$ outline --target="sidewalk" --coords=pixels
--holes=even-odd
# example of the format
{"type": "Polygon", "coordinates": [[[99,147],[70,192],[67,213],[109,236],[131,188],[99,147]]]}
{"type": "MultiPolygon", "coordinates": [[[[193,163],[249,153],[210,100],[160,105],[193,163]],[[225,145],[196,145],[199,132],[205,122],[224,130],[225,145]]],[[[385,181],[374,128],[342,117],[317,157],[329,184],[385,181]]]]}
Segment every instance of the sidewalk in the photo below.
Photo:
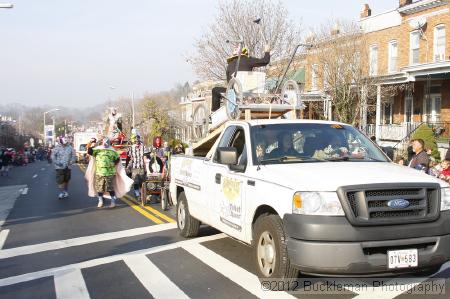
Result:
{"type": "Polygon", "coordinates": [[[10,186],[0,187],[0,229],[6,220],[9,214],[9,213],[13,207],[15,202],[17,199],[24,191],[27,186],[25,185],[12,185],[10,186]]]}

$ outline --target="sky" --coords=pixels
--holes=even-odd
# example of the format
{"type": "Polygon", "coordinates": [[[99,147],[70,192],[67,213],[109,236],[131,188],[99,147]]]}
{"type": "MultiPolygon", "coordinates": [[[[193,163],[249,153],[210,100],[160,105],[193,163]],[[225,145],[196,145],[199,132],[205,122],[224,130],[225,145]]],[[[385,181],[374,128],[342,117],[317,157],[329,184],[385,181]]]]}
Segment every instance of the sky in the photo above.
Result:
{"type": "MultiPolygon", "coordinates": [[[[133,93],[138,97],[147,92],[154,92],[171,89],[176,83],[193,82],[197,78],[191,66],[186,62],[187,56],[194,52],[193,43],[205,32],[216,16],[217,0],[8,0],[0,0],[0,3],[13,3],[14,9],[0,9],[0,104],[15,103],[33,106],[44,105],[57,105],[75,107],[89,107],[111,99],[128,96],[133,93]]],[[[302,28],[314,27],[332,18],[358,19],[364,3],[368,3],[375,14],[396,8],[399,0],[280,0],[289,11],[291,19],[302,24],[302,28]]]]}

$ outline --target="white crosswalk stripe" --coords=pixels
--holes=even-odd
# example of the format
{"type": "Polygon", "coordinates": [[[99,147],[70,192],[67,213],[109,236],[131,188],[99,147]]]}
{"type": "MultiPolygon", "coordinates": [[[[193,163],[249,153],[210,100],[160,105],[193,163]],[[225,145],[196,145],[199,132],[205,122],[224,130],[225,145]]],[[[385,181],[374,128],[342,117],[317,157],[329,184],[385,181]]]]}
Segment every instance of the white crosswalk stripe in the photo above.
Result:
{"type": "Polygon", "coordinates": [[[214,252],[197,243],[192,243],[181,247],[209,266],[248,291],[260,298],[295,298],[291,295],[284,292],[271,292],[265,291],[261,288],[261,284],[257,276],[240,267],[214,252]]]}
{"type": "MultiPolygon", "coordinates": [[[[218,253],[202,245],[203,242],[218,240],[227,237],[223,234],[215,235],[186,240],[137,251],[99,258],[78,263],[21,275],[0,279],[0,286],[6,286],[39,279],[45,277],[54,277],[54,286],[57,299],[70,299],[74,298],[89,299],[90,295],[81,271],[87,268],[95,267],[119,261],[123,261],[140,283],[149,293],[153,298],[190,298],[185,292],[170,279],[170,273],[165,273],[146,256],[179,248],[184,249],[189,254],[196,258],[216,272],[230,280],[239,287],[260,298],[295,298],[292,294],[285,292],[272,292],[263,290],[261,283],[256,275],[229,260],[218,253]]],[[[389,299],[394,298],[406,292],[426,280],[428,278],[416,278],[412,279],[397,279],[387,280],[385,284],[396,283],[403,286],[393,290],[388,290],[381,288],[370,288],[366,290],[355,291],[354,289],[347,289],[355,293],[353,298],[378,298],[389,299]]],[[[442,271],[450,267],[449,262],[440,269],[442,271]]],[[[336,294],[330,296],[340,298],[336,294]]],[[[358,280],[351,280],[356,284],[358,280]]],[[[440,283],[446,283],[442,279],[440,283]]],[[[302,295],[312,295],[306,293],[302,295]]],[[[297,294],[302,296],[301,292],[297,294]]]]}
{"type": "Polygon", "coordinates": [[[0,259],[4,259],[23,255],[27,255],[40,252],[84,245],[92,243],[117,239],[126,237],[142,235],[176,228],[176,223],[165,223],[167,224],[156,225],[131,229],[115,232],[106,233],[102,234],[69,239],[38,244],[6,249],[0,251],[0,259]]]}
{"type": "Polygon", "coordinates": [[[123,258],[126,264],[139,280],[141,283],[149,292],[154,298],[190,298],[181,290],[165,275],[144,255],[136,255],[134,256],[130,256],[123,258]]]}
{"type": "Polygon", "coordinates": [[[10,231],[9,229],[2,229],[4,230],[0,230],[0,251],[3,248],[4,244],[6,241],[6,239],[10,231]]]}
{"type": "Polygon", "coordinates": [[[90,299],[90,297],[84,280],[80,269],[74,269],[59,273],[54,276],[55,290],[56,295],[57,299],[90,299]]]}

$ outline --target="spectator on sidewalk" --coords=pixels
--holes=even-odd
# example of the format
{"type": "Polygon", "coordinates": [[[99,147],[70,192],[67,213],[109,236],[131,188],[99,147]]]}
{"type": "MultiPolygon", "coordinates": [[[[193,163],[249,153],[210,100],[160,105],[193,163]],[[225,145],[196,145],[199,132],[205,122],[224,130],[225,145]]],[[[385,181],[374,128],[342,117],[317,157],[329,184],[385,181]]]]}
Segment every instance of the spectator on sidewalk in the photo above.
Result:
{"type": "Polygon", "coordinates": [[[56,180],[58,185],[60,189],[59,199],[67,198],[69,196],[68,192],[68,188],[69,182],[71,178],[71,171],[70,166],[75,162],[76,156],[74,150],[65,137],[59,137],[59,145],[52,151],[51,158],[54,164],[56,172],[56,180]]]}
{"type": "Polygon", "coordinates": [[[415,139],[413,140],[412,141],[412,149],[415,154],[412,158],[409,164],[409,167],[426,172],[427,174],[430,160],[428,154],[425,152],[424,147],[424,141],[421,139],[415,139]]]}
{"type": "Polygon", "coordinates": [[[0,176],[3,176],[3,160],[6,152],[6,148],[2,146],[0,149],[0,176]]]}

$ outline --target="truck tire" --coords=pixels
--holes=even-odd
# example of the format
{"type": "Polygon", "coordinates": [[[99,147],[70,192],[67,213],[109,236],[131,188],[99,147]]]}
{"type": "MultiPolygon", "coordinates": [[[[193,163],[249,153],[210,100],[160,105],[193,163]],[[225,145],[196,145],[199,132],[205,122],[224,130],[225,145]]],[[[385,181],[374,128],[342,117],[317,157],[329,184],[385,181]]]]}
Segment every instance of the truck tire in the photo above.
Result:
{"type": "Polygon", "coordinates": [[[199,221],[190,215],[188,206],[186,198],[184,192],[181,192],[178,197],[177,208],[177,226],[180,231],[180,235],[186,238],[192,237],[196,237],[198,235],[200,223],[199,221]]]}
{"type": "Polygon", "coordinates": [[[254,240],[253,242],[254,258],[257,274],[259,278],[297,278],[299,273],[297,269],[291,266],[287,250],[287,239],[283,227],[282,220],[278,215],[270,214],[266,214],[260,216],[256,221],[254,225],[254,240]]]}

